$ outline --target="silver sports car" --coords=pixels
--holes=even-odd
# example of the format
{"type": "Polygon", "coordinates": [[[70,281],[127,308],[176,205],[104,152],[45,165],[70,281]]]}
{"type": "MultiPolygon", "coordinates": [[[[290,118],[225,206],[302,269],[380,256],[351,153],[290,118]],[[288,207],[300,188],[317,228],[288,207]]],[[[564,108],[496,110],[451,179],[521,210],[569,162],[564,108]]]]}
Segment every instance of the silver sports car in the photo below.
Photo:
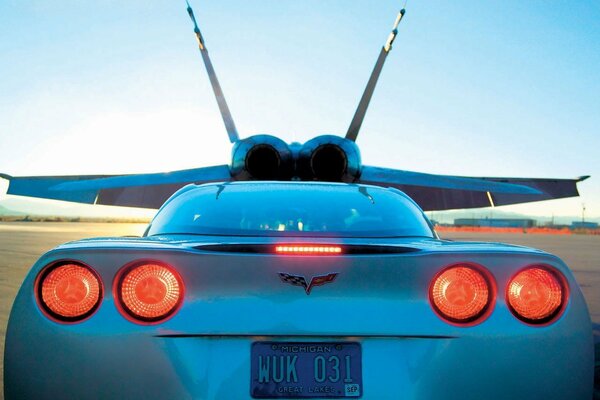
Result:
{"type": "Polygon", "coordinates": [[[27,276],[14,303],[7,331],[5,358],[5,399],[227,399],[272,398],[456,399],[591,399],[593,382],[593,348],[591,323],[584,298],[569,268],[557,257],[535,249],[494,243],[464,243],[440,240],[420,207],[399,190],[359,184],[303,182],[242,182],[185,186],[162,206],[142,238],[97,238],[64,244],[42,256],[27,276]]]}

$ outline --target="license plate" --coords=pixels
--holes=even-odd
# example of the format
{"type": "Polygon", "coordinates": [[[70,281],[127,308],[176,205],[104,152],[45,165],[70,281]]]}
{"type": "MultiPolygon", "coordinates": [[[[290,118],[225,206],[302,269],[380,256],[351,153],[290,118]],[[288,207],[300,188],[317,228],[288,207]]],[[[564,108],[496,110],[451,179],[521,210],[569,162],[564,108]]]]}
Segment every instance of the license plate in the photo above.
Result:
{"type": "Polygon", "coordinates": [[[253,398],[360,398],[362,392],[361,345],[355,342],[253,342],[251,350],[251,394],[253,398]]]}

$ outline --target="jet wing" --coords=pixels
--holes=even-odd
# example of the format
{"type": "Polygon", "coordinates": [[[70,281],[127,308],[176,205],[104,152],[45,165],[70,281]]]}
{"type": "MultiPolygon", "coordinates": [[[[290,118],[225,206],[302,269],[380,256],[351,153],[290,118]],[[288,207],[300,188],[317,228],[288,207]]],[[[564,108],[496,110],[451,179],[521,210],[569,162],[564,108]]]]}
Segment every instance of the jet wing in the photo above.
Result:
{"type": "Polygon", "coordinates": [[[65,176],[35,176],[15,177],[5,174],[0,174],[0,177],[9,180],[8,194],[41,198],[68,201],[93,204],[97,195],[96,191],[92,190],[72,191],[63,192],[53,190],[53,187],[59,184],[67,182],[74,182],[84,180],[100,180],[111,176],[108,175],[65,176]]]}
{"type": "Polygon", "coordinates": [[[523,194],[521,195],[517,194],[493,193],[492,198],[495,206],[506,205],[544,200],[547,200],[580,196],[577,187],[577,183],[586,180],[590,176],[581,176],[574,179],[554,179],[532,178],[479,178],[484,180],[522,185],[537,189],[543,193],[542,197],[523,194]]]}
{"type": "Polygon", "coordinates": [[[418,203],[424,211],[429,211],[486,207],[514,204],[578,196],[577,183],[586,180],[588,176],[571,179],[506,178],[474,177],[467,177],[429,174],[368,166],[364,166],[361,173],[360,182],[374,185],[394,187],[403,191],[418,203]]]}
{"type": "MultiPolygon", "coordinates": [[[[367,166],[363,166],[360,183],[394,187],[403,191],[411,197],[426,211],[496,206],[578,196],[576,183],[588,178],[565,179],[508,178],[468,177],[430,174],[367,166]]],[[[162,173],[123,175],[42,176],[14,177],[0,173],[1,177],[9,180],[8,194],[92,204],[150,208],[158,208],[178,189],[190,183],[204,183],[231,180],[230,170],[227,165],[200,168],[162,173]]]]}
{"type": "Polygon", "coordinates": [[[121,175],[44,176],[14,177],[4,174],[0,174],[2,178],[9,180],[8,194],[75,202],[93,204],[150,208],[158,208],[178,189],[190,183],[202,183],[232,180],[227,164],[201,168],[162,173],[121,175]]]}

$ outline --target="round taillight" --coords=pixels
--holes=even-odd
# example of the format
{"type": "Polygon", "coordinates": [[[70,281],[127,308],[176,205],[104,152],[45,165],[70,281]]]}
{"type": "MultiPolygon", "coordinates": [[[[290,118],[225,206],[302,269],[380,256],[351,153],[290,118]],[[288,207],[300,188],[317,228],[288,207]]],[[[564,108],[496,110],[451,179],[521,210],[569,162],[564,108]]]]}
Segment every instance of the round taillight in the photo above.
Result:
{"type": "Polygon", "coordinates": [[[536,324],[546,323],[555,317],[561,311],[565,297],[565,291],[561,280],[556,273],[542,266],[534,266],[523,270],[516,274],[510,281],[507,290],[507,301],[511,310],[516,317],[526,322],[536,324]]]}
{"type": "Polygon", "coordinates": [[[145,322],[156,322],[164,319],[172,315],[181,303],[183,296],[183,284],[181,278],[172,268],[162,264],[150,262],[148,263],[138,264],[125,270],[118,282],[117,292],[122,307],[132,318],[145,322]]]}
{"type": "Polygon", "coordinates": [[[488,280],[484,274],[477,269],[469,265],[464,265],[460,264],[446,268],[434,278],[430,288],[430,300],[434,309],[446,320],[457,323],[466,323],[474,321],[480,318],[486,311],[489,307],[493,293],[488,280]]]}
{"type": "Polygon", "coordinates": [[[48,267],[42,274],[38,284],[37,295],[39,303],[44,311],[51,317],[64,322],[75,322],[87,318],[98,308],[102,295],[102,285],[97,275],[91,268],[79,263],[70,262],[48,267]]]}

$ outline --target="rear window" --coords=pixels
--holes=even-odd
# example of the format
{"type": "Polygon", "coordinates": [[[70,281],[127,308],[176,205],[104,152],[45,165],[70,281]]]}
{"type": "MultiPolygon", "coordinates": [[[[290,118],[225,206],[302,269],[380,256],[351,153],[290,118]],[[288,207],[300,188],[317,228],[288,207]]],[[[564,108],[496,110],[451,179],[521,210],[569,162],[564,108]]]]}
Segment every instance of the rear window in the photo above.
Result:
{"type": "Polygon", "coordinates": [[[147,235],[172,234],[232,235],[241,236],[299,236],[322,237],[434,237],[429,223],[419,208],[402,194],[381,188],[347,184],[273,183],[238,183],[200,186],[184,192],[173,199],[162,208],[152,222],[147,235]]]}

